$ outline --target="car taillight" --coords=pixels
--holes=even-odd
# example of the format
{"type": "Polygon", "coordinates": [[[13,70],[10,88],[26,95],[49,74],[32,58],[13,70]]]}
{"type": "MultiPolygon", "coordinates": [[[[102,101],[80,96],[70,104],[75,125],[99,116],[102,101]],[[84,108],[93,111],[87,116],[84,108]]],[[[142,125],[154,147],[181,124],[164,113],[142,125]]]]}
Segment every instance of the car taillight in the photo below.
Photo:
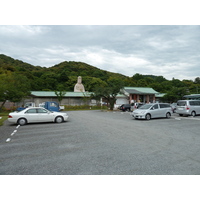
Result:
{"type": "Polygon", "coordinates": [[[9,114],[8,118],[12,118],[11,114],[10,116],[9,114]]]}
{"type": "Polygon", "coordinates": [[[187,106],[186,109],[187,110],[191,109],[187,106]]]}

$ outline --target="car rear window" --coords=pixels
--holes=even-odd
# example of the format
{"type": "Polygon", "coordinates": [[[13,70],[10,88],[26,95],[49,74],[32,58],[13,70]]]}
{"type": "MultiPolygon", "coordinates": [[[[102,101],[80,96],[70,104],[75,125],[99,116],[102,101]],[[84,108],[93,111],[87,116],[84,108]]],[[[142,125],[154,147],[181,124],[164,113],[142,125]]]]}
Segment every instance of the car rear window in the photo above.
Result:
{"type": "Polygon", "coordinates": [[[190,105],[193,106],[200,106],[200,101],[189,101],[190,105]]]}
{"type": "Polygon", "coordinates": [[[178,101],[177,104],[177,106],[186,106],[186,101],[178,101]]]}
{"type": "Polygon", "coordinates": [[[37,113],[37,110],[35,109],[30,109],[25,112],[27,113],[37,113]]]}

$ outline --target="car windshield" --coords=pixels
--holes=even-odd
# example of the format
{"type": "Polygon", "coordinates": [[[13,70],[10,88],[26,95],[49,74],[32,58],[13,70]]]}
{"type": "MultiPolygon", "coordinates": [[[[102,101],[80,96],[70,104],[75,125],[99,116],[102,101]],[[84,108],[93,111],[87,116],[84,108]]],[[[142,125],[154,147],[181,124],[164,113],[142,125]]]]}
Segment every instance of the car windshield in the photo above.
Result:
{"type": "Polygon", "coordinates": [[[151,105],[153,104],[146,104],[138,108],[141,109],[148,109],[153,106],[151,105]]]}

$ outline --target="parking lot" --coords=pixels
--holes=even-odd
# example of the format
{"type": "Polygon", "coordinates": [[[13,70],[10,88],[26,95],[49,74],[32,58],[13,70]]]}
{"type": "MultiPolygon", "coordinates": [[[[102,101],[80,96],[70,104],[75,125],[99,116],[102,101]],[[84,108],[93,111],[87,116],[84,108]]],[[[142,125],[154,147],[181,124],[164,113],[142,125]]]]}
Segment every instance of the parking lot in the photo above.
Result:
{"type": "Polygon", "coordinates": [[[53,123],[29,124],[25,126],[10,125],[6,122],[0,129],[0,174],[36,174],[91,175],[164,175],[191,175],[200,174],[200,116],[192,117],[179,117],[176,113],[169,119],[136,120],[131,117],[129,112],[81,111],[68,111],[69,118],[68,122],[59,124],[53,123]]]}

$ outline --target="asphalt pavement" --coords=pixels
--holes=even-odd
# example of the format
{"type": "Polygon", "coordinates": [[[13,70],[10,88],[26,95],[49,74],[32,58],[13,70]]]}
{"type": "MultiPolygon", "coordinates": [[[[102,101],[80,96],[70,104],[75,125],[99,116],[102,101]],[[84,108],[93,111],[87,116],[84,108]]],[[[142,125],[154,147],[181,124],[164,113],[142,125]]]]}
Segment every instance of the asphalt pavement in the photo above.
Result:
{"type": "Polygon", "coordinates": [[[176,113],[169,119],[153,119],[149,121],[143,120],[134,120],[128,112],[82,111],[68,111],[69,121],[60,124],[52,123],[30,124],[24,126],[10,125],[7,121],[0,129],[0,174],[20,175],[24,174],[29,175],[107,175],[200,175],[200,116],[194,117],[179,117],[176,113]]]}

